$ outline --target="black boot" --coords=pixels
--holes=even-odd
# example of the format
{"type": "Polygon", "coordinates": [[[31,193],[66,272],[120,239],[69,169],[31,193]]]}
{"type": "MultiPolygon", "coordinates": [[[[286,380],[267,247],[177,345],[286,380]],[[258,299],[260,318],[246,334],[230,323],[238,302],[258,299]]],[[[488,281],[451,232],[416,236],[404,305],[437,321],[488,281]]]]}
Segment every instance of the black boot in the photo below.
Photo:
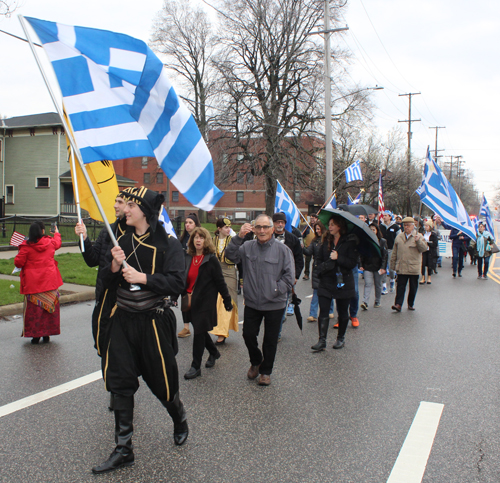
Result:
{"type": "Polygon", "coordinates": [[[339,328],[336,341],[332,347],[335,349],[340,349],[344,346],[345,342],[345,335],[349,321],[349,320],[348,316],[347,318],[341,317],[343,318],[339,318],[339,328]]]}
{"type": "Polygon", "coordinates": [[[172,401],[161,401],[162,405],[166,408],[173,421],[174,425],[174,441],[176,445],[182,445],[186,440],[188,436],[189,432],[186,413],[183,405],[180,399],[178,391],[172,401]]]}
{"type": "Polygon", "coordinates": [[[116,447],[111,454],[107,461],[98,466],[92,468],[93,473],[97,474],[112,471],[121,467],[130,466],[134,464],[134,456],[132,443],[133,425],[133,397],[120,397],[115,395],[114,403],[115,423],[115,437],[116,447]]]}
{"type": "Polygon", "coordinates": [[[329,321],[329,317],[322,317],[320,316],[318,320],[318,325],[319,339],[317,343],[310,348],[314,351],[323,351],[326,347],[326,340],[328,331],[329,321]]]}

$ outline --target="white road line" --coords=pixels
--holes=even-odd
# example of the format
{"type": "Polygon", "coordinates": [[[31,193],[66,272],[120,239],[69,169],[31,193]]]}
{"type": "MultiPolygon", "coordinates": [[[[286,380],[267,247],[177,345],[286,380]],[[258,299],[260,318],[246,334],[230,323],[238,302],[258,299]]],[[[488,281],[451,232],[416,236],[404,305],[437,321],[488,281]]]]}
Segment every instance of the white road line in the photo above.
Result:
{"type": "Polygon", "coordinates": [[[444,406],[443,404],[421,401],[418,409],[391,473],[386,483],[421,483],[432,447],[439,423],[444,406]]]}
{"type": "Polygon", "coordinates": [[[304,298],[308,299],[314,297],[312,296],[314,295],[309,295],[304,298]]]}
{"type": "Polygon", "coordinates": [[[245,322],[242,320],[237,323],[240,325],[241,325],[245,322]]]}
{"type": "Polygon", "coordinates": [[[100,370],[95,372],[55,387],[10,403],[0,407],[0,418],[25,408],[29,407],[38,403],[52,398],[100,379],[102,378],[102,373],[100,370]]]}

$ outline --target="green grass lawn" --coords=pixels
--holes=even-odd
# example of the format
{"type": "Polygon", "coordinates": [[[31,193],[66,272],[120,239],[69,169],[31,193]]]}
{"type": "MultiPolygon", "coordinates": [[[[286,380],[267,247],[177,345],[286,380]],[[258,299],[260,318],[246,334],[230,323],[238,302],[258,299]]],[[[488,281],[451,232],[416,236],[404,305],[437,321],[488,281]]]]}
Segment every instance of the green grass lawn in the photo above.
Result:
{"type": "Polygon", "coordinates": [[[20,282],[18,281],[0,280],[0,305],[5,305],[9,304],[22,303],[24,296],[19,293],[20,287],[20,282]],[[12,284],[15,288],[10,288],[12,284]]]}
{"type": "MultiPolygon", "coordinates": [[[[95,282],[97,273],[96,267],[91,268],[86,265],[81,254],[77,253],[66,253],[64,254],[56,255],[55,258],[57,260],[59,269],[64,282],[84,285],[95,286],[95,282]]],[[[10,275],[14,267],[14,258],[0,260],[0,273],[10,275]]]]}

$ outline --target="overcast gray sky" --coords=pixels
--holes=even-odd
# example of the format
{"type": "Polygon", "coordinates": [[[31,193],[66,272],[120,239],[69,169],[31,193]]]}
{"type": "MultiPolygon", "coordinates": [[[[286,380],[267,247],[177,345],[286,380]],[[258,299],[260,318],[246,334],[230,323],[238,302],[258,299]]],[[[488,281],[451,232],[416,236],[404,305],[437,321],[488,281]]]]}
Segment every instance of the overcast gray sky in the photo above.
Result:
{"type": "MultiPolygon", "coordinates": [[[[385,90],[373,92],[373,100],[376,105],[375,122],[382,135],[397,125],[406,133],[407,125],[397,121],[408,119],[408,98],[398,95],[410,92],[422,92],[412,98],[412,118],[422,120],[413,124],[412,150],[417,157],[424,157],[427,144],[434,148],[434,126],[446,126],[439,133],[439,147],[445,156],[462,155],[466,168],[473,172],[476,185],[492,201],[495,185],[500,182],[500,156],[499,125],[500,99],[498,86],[500,78],[500,1],[472,2],[461,0],[420,0],[412,3],[399,0],[350,0],[340,26],[348,25],[350,30],[335,39],[339,45],[350,50],[353,55],[350,73],[352,80],[364,86],[382,85],[385,90]]],[[[125,33],[148,42],[153,18],[162,5],[162,0],[63,0],[21,0],[22,4],[16,13],[67,24],[106,29],[125,33]]],[[[0,33],[0,114],[9,117],[55,111],[28,45],[0,33]]],[[[23,36],[19,21],[15,15],[8,19],[0,19],[0,29],[23,36]]]]}

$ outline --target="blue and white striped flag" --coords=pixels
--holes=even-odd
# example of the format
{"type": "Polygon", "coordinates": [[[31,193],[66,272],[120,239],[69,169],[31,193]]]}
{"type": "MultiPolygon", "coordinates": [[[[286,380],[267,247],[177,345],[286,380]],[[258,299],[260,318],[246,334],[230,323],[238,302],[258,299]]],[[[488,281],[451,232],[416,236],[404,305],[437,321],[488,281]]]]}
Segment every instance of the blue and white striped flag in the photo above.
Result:
{"type": "Polygon", "coordinates": [[[154,156],[167,176],[181,193],[196,207],[210,211],[223,194],[214,184],[214,170],[211,156],[192,115],[176,94],[163,68],[163,64],[143,41],[121,34],[103,30],[72,26],[26,17],[38,36],[53,66],[62,94],[65,107],[73,128],[75,139],[85,163],[108,159],[113,160],[142,156],[154,156]]]}
{"type": "Polygon", "coordinates": [[[331,198],[325,206],[324,209],[336,209],[337,207],[336,195],[335,192],[334,192],[331,198]]]}
{"type": "Polygon", "coordinates": [[[351,165],[345,170],[346,182],[347,183],[357,180],[363,181],[363,178],[360,166],[360,160],[358,160],[351,165]]]}
{"type": "Polygon", "coordinates": [[[479,215],[481,218],[481,216],[485,218],[484,222],[486,223],[486,228],[489,233],[494,237],[495,237],[494,228],[492,219],[491,214],[488,203],[483,192],[483,198],[482,203],[480,209],[479,215]]]}
{"type": "Polygon", "coordinates": [[[287,220],[285,227],[286,230],[291,231],[291,227],[297,227],[300,222],[300,212],[293,200],[289,196],[282,186],[278,180],[277,182],[277,186],[275,202],[275,213],[281,212],[285,213],[287,220]]]}
{"type": "Polygon", "coordinates": [[[173,225],[164,206],[163,205],[159,216],[158,219],[162,224],[167,234],[168,234],[176,238],[178,238],[173,227],[173,225]]]}
{"type": "Polygon", "coordinates": [[[472,239],[476,240],[476,233],[472,222],[460,199],[453,188],[431,156],[428,148],[427,153],[427,161],[424,168],[424,173],[421,185],[416,191],[422,202],[441,217],[446,224],[461,231],[472,239]]]}

